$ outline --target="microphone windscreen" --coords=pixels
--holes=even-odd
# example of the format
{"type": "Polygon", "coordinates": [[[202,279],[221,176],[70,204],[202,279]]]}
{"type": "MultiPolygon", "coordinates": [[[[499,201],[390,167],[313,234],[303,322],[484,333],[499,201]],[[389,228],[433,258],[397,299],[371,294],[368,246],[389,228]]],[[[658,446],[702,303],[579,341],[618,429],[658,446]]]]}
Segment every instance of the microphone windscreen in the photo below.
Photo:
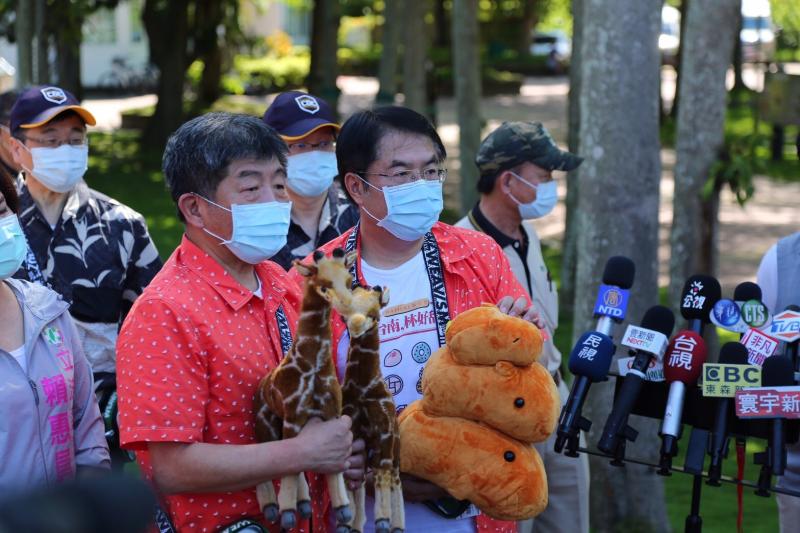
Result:
{"type": "Polygon", "coordinates": [[[790,304],[786,306],[785,310],[794,311],[798,312],[799,310],[800,312],[800,306],[795,304],[790,304]]]}
{"type": "Polygon", "coordinates": [[[766,359],[762,366],[762,380],[761,387],[784,386],[791,386],[795,384],[794,379],[794,367],[790,358],[784,356],[774,355],[766,359]]]}
{"type": "Polygon", "coordinates": [[[635,263],[630,259],[623,256],[613,256],[607,260],[603,274],[602,280],[603,284],[616,286],[623,289],[629,289],[633,284],[635,273],[635,263]]]}
{"type": "Polygon", "coordinates": [[[760,287],[755,283],[747,281],[748,282],[743,282],[736,286],[733,297],[734,301],[742,302],[755,299],[760,301],[762,298],[762,292],[760,287]]]}
{"type": "Polygon", "coordinates": [[[675,321],[674,313],[667,307],[659,305],[655,305],[647,310],[641,322],[641,327],[659,332],[668,337],[670,336],[674,327],[675,321]]]}
{"type": "Polygon", "coordinates": [[[594,382],[600,381],[605,379],[610,367],[615,348],[614,344],[610,337],[600,332],[592,331],[583,334],[578,340],[569,357],[569,371],[576,376],[585,376],[594,382]]]}
{"type": "Polygon", "coordinates": [[[739,342],[728,342],[721,347],[718,359],[718,364],[731,364],[744,365],[748,364],[748,352],[745,346],[739,342]]]}
{"type": "Polygon", "coordinates": [[[664,357],[664,376],[666,382],[680,381],[688,385],[695,384],[701,372],[707,356],[707,349],[703,338],[695,332],[688,330],[684,330],[677,333],[669,344],[664,357]]]}
{"type": "Polygon", "coordinates": [[[704,322],[709,322],[710,313],[713,307],[721,297],[721,288],[717,279],[711,276],[703,275],[693,275],[686,282],[683,289],[681,297],[680,308],[681,315],[688,320],[698,319],[704,322]]]}

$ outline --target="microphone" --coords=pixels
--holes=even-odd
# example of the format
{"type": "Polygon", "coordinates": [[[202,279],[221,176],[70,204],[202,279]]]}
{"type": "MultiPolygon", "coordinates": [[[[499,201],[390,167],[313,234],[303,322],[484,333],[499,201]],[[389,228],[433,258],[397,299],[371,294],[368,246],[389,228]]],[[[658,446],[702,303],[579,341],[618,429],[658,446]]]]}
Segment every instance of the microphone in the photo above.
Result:
{"type": "Polygon", "coordinates": [[[712,309],[721,296],[721,288],[719,283],[714,277],[705,275],[693,275],[686,281],[682,292],[680,310],[682,317],[688,321],[688,329],[702,336],[704,327],[710,320],[710,314],[712,309]]]}
{"type": "Polygon", "coordinates": [[[696,383],[706,359],[707,349],[703,339],[698,333],[684,329],[675,336],[668,347],[665,357],[664,368],[665,381],[670,384],[665,413],[661,428],[662,445],[661,450],[661,457],[659,475],[670,475],[671,461],[678,451],[677,442],[681,432],[684,401],[687,386],[692,386],[696,383]]]}
{"type": "Polygon", "coordinates": [[[755,283],[747,281],[737,285],[734,291],[733,300],[740,304],[750,300],[762,300],[762,292],[759,286],[755,283]]]}
{"type": "MultiPolygon", "coordinates": [[[[715,416],[709,440],[709,452],[711,459],[708,473],[709,477],[707,484],[719,487],[722,468],[722,460],[727,454],[727,431],[728,415],[730,408],[731,398],[723,397],[718,399],[716,403],[715,416]]],[[[739,365],[748,365],[748,351],[740,342],[728,342],[721,348],[718,360],[718,364],[739,365]]]]}
{"type": "Polygon", "coordinates": [[[569,370],[575,377],[568,399],[561,412],[554,449],[559,454],[567,444],[566,456],[578,457],[577,449],[579,441],[579,430],[588,431],[591,426],[591,421],[581,416],[582,407],[592,383],[606,380],[609,369],[615,349],[615,345],[609,336],[598,331],[592,331],[583,334],[574,347],[569,358],[569,370]]]}
{"type": "Polygon", "coordinates": [[[594,310],[594,317],[598,318],[596,331],[610,337],[614,323],[619,323],[623,321],[626,315],[629,292],[635,278],[635,265],[631,259],[623,256],[613,256],[607,260],[603,274],[602,283],[599,288],[594,310]]]}
{"type": "MultiPolygon", "coordinates": [[[[781,418],[774,418],[771,422],[771,430],[768,445],[767,456],[767,464],[773,475],[783,475],[785,470],[787,457],[785,430],[785,420],[781,418]]],[[[788,357],[775,355],[766,359],[762,367],[762,387],[774,387],[791,386],[795,384],[794,377],[794,369],[791,361],[788,357]]]]}
{"type": "Polygon", "coordinates": [[[674,315],[671,310],[663,306],[657,305],[647,310],[641,322],[641,327],[628,326],[622,344],[636,349],[632,366],[625,378],[619,394],[605,425],[597,448],[608,455],[614,453],[624,438],[634,441],[638,433],[627,425],[627,418],[639,394],[652,358],[662,358],[667,346],[667,336],[671,334],[674,327],[674,315]]]}

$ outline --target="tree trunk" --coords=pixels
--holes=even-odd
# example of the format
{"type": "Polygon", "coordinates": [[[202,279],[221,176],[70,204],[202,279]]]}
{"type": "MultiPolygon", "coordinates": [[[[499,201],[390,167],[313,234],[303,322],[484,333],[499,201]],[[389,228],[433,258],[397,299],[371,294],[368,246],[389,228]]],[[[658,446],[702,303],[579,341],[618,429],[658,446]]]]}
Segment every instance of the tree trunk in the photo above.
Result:
{"type": "Polygon", "coordinates": [[[733,38],[734,42],[733,54],[734,82],[733,90],[734,94],[742,90],[748,89],[743,80],[742,70],[743,64],[743,57],[742,44],[740,36],[742,28],[743,20],[741,9],[737,13],[736,26],[737,30],[733,38]]]}
{"type": "Polygon", "coordinates": [[[163,148],[169,135],[179,127],[183,120],[183,102],[185,73],[188,66],[186,44],[188,40],[188,8],[189,0],[174,0],[164,3],[153,0],[146,0],[143,10],[142,19],[148,35],[150,50],[150,61],[158,67],[160,73],[157,88],[158,101],[153,116],[149,119],[142,138],[144,144],[158,149],[163,148]]]}
{"type": "Polygon", "coordinates": [[[445,0],[435,0],[434,17],[434,24],[435,28],[434,37],[434,45],[439,48],[445,48],[450,44],[451,38],[450,26],[445,5],[445,0]]]}
{"type": "MultiPolygon", "coordinates": [[[[575,273],[577,258],[577,228],[576,224],[578,172],[579,168],[567,174],[566,179],[567,192],[565,201],[566,207],[565,233],[562,248],[562,259],[561,286],[559,290],[559,301],[561,308],[565,313],[572,314],[574,305],[575,291],[575,273]]],[[[583,20],[582,11],[585,0],[572,0],[573,30],[572,53],[569,72],[570,82],[568,101],[568,150],[577,154],[579,147],[580,109],[579,101],[581,82],[581,47],[583,27],[583,20]]]]}
{"type": "Polygon", "coordinates": [[[680,37],[678,49],[678,55],[675,62],[676,75],[675,86],[675,93],[670,112],[670,117],[675,118],[678,116],[678,112],[681,93],[682,60],[684,45],[684,36],[686,31],[687,17],[691,0],[682,0],[679,9],[681,14],[680,27],[680,37]]]}
{"type": "Polygon", "coordinates": [[[16,10],[15,28],[17,47],[17,87],[21,89],[33,84],[34,79],[33,64],[33,44],[34,22],[34,4],[28,0],[18,0],[16,10]]]}
{"type": "Polygon", "coordinates": [[[50,78],[48,58],[49,40],[49,35],[45,28],[45,23],[47,15],[47,9],[46,0],[36,0],[35,7],[35,47],[36,51],[35,58],[35,83],[40,84],[49,84],[53,81],[50,78]]]}
{"type": "Polygon", "coordinates": [[[398,48],[400,33],[400,25],[396,22],[401,18],[400,7],[400,0],[384,0],[384,22],[382,28],[382,52],[379,64],[379,90],[375,100],[377,104],[390,104],[394,102],[394,98],[397,92],[397,78],[398,48]]]}
{"type": "Polygon", "coordinates": [[[407,2],[403,4],[405,15],[405,23],[403,27],[407,29],[401,35],[404,50],[403,63],[403,90],[405,98],[404,105],[420,113],[425,114],[427,110],[426,85],[426,66],[428,42],[428,30],[424,21],[428,6],[427,0],[418,0],[413,2],[407,2]],[[409,31],[412,27],[415,31],[409,31]]]}
{"type": "Polygon", "coordinates": [[[477,193],[476,186],[479,175],[474,159],[480,145],[481,123],[480,105],[481,91],[479,45],[479,29],[477,17],[478,7],[478,0],[455,0],[453,4],[453,65],[456,105],[459,129],[460,190],[461,194],[461,215],[465,214],[477,201],[477,193]]]}
{"type": "Polygon", "coordinates": [[[522,0],[522,15],[519,39],[517,46],[517,51],[520,56],[528,55],[531,44],[532,32],[535,28],[537,11],[536,10],[536,0],[522,0]]]}
{"type": "Polygon", "coordinates": [[[80,100],[83,98],[83,89],[80,77],[81,66],[80,43],[75,43],[67,36],[60,37],[61,32],[57,32],[56,38],[59,43],[56,58],[59,86],[71,92],[80,100]]]}
{"type": "Polygon", "coordinates": [[[683,100],[678,112],[673,217],[670,239],[671,250],[670,267],[670,303],[677,303],[686,278],[700,272],[714,276],[717,268],[716,251],[717,200],[702,201],[701,193],[711,167],[716,161],[724,142],[724,126],[727,97],[725,79],[734,43],[733,34],[736,30],[735,18],[739,9],[739,0],[691,0],[687,14],[686,32],[682,34],[683,50],[681,79],[683,100]],[[713,222],[711,228],[705,225],[713,222]]]}
{"type": "Polygon", "coordinates": [[[311,61],[309,73],[306,83],[309,92],[326,100],[335,111],[338,107],[338,99],[340,92],[336,84],[338,69],[337,53],[338,49],[338,35],[341,13],[339,0],[315,0],[314,5],[312,19],[311,52],[311,61]]]}
{"type": "MultiPolygon", "coordinates": [[[[575,325],[574,336],[596,327],[592,315],[594,298],[606,260],[613,255],[626,255],[637,265],[634,297],[628,311],[629,320],[638,324],[648,306],[657,301],[657,254],[660,169],[658,120],[659,54],[657,43],[660,26],[661,0],[619,0],[615,2],[584,2],[582,15],[584,21],[581,46],[580,119],[579,152],[585,159],[579,175],[577,216],[578,258],[576,273],[575,325]]],[[[669,531],[662,480],[652,469],[630,464],[623,470],[609,466],[608,459],[591,458],[591,527],[597,533],[638,530],[658,532],[669,531]]],[[[614,380],[593,385],[584,413],[594,422],[588,438],[590,443],[596,443],[612,404],[614,380]]],[[[629,423],[640,431],[637,441],[627,447],[627,456],[657,462],[660,445],[656,421],[632,416],[629,423]]]]}
{"type": "Polygon", "coordinates": [[[222,61],[222,52],[219,41],[218,30],[223,21],[224,9],[222,2],[197,2],[195,14],[196,22],[195,56],[202,60],[204,65],[199,87],[198,102],[199,106],[210,105],[220,97],[221,93],[222,61]]]}

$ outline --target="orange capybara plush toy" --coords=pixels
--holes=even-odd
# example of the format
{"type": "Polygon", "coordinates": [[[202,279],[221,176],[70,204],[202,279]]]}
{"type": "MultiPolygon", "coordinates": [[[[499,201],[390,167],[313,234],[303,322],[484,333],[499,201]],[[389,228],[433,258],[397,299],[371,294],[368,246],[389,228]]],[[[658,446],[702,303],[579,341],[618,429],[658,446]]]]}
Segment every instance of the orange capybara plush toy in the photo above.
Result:
{"type": "Polygon", "coordinates": [[[542,351],[542,337],[536,326],[521,319],[503,314],[493,305],[485,304],[461,314],[449,324],[446,333],[446,346],[438,350],[427,363],[422,378],[423,398],[407,407],[400,415],[401,470],[432,482],[448,491],[455,498],[469,500],[490,517],[503,520],[521,520],[534,517],[546,509],[548,498],[547,481],[542,460],[531,444],[546,440],[555,429],[560,406],[558,393],[551,375],[537,361],[542,351]]]}

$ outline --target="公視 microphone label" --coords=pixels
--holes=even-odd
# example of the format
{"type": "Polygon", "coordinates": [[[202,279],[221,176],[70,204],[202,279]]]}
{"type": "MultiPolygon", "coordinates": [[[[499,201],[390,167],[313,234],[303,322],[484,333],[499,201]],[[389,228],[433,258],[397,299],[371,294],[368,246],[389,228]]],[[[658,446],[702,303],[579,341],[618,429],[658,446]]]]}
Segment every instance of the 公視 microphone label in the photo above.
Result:
{"type": "Polygon", "coordinates": [[[772,356],[777,350],[779,342],[758,330],[754,329],[749,329],[742,338],[740,342],[748,349],[748,363],[754,365],[762,366],[767,357],[772,356]]]}
{"type": "Polygon", "coordinates": [[[700,293],[704,290],[704,284],[700,281],[692,281],[689,291],[684,296],[681,305],[682,308],[689,309],[703,309],[706,300],[706,296],[700,293]]]}
{"type": "Polygon", "coordinates": [[[629,297],[629,291],[613,286],[601,284],[599,288],[598,295],[594,309],[594,316],[607,316],[619,320],[625,319],[629,297]]]}
{"type": "Polygon", "coordinates": [[[668,340],[666,336],[659,332],[629,324],[621,341],[621,344],[630,348],[652,354],[660,361],[662,360],[668,344],[668,340]]]}
{"type": "Polygon", "coordinates": [[[702,394],[706,397],[734,397],[737,391],[750,387],[759,387],[761,384],[761,370],[758,366],[748,365],[707,363],[703,365],[703,379],[702,394]]]}
{"type": "Polygon", "coordinates": [[[771,387],[744,389],[737,392],[735,396],[736,416],[740,418],[775,418],[796,419],[800,418],[800,386],[786,386],[784,387],[771,387]]]}
{"type": "Polygon", "coordinates": [[[775,338],[788,343],[794,342],[800,340],[800,312],[790,310],[786,310],[774,316],[771,324],[766,331],[769,335],[775,338]]]}

